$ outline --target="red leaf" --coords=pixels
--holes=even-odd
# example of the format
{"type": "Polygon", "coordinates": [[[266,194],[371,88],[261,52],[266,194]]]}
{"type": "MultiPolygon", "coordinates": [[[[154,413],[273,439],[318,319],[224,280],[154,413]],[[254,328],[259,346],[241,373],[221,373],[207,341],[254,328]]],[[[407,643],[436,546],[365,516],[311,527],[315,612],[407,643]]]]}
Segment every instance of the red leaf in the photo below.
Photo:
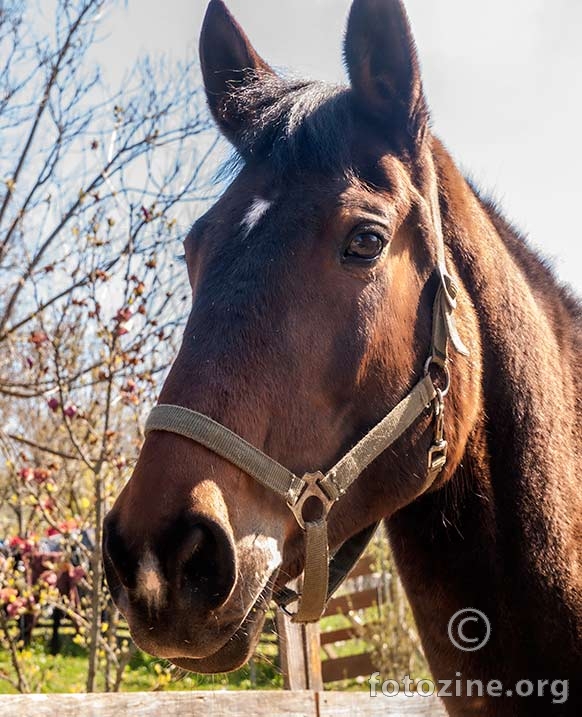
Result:
{"type": "Polygon", "coordinates": [[[33,331],[30,336],[30,340],[34,345],[39,346],[47,342],[48,341],[48,337],[46,333],[42,331],[33,331]]]}
{"type": "Polygon", "coordinates": [[[43,483],[49,478],[50,474],[48,470],[43,468],[35,468],[33,472],[33,476],[35,481],[39,485],[43,483]]]}
{"type": "Polygon", "coordinates": [[[31,480],[33,478],[34,472],[32,468],[28,467],[23,467],[19,472],[19,476],[22,480],[27,481],[31,480]]]}
{"type": "Polygon", "coordinates": [[[116,321],[120,323],[126,322],[127,321],[132,317],[132,313],[130,309],[126,307],[127,308],[120,309],[117,313],[115,317],[116,321]]]}

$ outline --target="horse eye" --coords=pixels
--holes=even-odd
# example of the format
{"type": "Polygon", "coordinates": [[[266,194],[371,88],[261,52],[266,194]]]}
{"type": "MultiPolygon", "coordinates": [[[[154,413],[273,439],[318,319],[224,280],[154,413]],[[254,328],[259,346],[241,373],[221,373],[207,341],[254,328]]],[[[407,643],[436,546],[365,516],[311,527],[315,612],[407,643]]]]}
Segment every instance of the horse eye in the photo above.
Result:
{"type": "Polygon", "coordinates": [[[364,232],[353,237],[344,252],[344,256],[347,260],[352,258],[358,260],[371,261],[379,257],[384,247],[384,240],[379,236],[369,232],[364,232]]]}

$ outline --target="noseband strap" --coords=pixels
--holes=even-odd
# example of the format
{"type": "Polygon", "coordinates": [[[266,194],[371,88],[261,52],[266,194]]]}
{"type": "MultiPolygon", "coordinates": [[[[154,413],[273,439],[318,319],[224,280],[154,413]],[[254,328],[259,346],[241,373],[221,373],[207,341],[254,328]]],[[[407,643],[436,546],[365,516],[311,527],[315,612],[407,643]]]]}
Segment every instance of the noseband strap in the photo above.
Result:
{"type": "Polygon", "coordinates": [[[303,486],[302,479],[224,426],[205,415],[177,405],[161,404],[153,408],[146,422],[145,433],[157,430],[161,430],[178,434],[199,443],[239,468],[269,489],[279,494],[291,505],[295,503],[303,486]]]}
{"type": "Polygon", "coordinates": [[[449,340],[459,353],[468,353],[457,332],[452,313],[456,305],[456,288],[450,276],[439,272],[440,280],[434,304],[431,352],[425,366],[425,374],[405,397],[334,466],[324,474],[319,471],[298,476],[221,424],[204,415],[181,406],[161,404],[153,408],[146,422],[145,432],[162,431],[175,433],[197,442],[228,461],[283,498],[305,534],[305,560],[303,586],[301,596],[285,588],[279,595],[278,603],[285,609],[290,602],[299,599],[299,608],[292,618],[297,622],[313,622],[320,619],[328,599],[356,562],[373,533],[372,526],[345,543],[330,562],[327,534],[327,516],[332,507],[369,465],[409,429],[431,405],[436,420],[434,440],[429,450],[426,480],[419,493],[428,490],[446,464],[447,445],[443,431],[444,397],[449,390],[448,345],[449,340]],[[433,363],[445,371],[446,385],[443,389],[436,388],[430,373],[433,363]],[[303,509],[308,498],[319,502],[320,515],[315,519],[307,519],[303,509]]]}

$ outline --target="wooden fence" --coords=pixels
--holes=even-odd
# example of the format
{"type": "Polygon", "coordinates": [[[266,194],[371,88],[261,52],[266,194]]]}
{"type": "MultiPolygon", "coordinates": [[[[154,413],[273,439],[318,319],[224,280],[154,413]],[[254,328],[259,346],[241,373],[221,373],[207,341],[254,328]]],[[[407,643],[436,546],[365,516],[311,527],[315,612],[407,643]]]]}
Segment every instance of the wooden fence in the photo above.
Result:
{"type": "Polygon", "coordinates": [[[277,630],[279,637],[280,662],[287,690],[306,689],[322,690],[324,685],[356,677],[366,678],[379,668],[368,648],[353,649],[365,633],[365,611],[378,608],[386,600],[384,575],[374,569],[370,556],[364,556],[349,575],[344,588],[337,597],[332,598],[327,607],[324,617],[342,615],[349,625],[322,632],[319,624],[303,626],[294,624],[282,613],[277,614],[277,630]]]}
{"type": "Polygon", "coordinates": [[[349,620],[349,626],[343,627],[320,633],[320,645],[326,658],[322,663],[322,679],[324,684],[357,677],[368,677],[380,666],[374,664],[373,658],[368,649],[351,650],[348,656],[338,656],[338,649],[348,644],[354,645],[356,641],[360,641],[365,627],[365,618],[360,617],[364,611],[375,610],[386,600],[383,574],[375,571],[369,556],[363,556],[348,577],[347,586],[338,596],[331,599],[326,610],[325,616],[341,614],[349,620]]]}
{"type": "Polygon", "coordinates": [[[410,697],[403,696],[385,697],[381,694],[373,698],[364,693],[297,691],[293,692],[277,691],[194,692],[42,695],[6,695],[0,697],[0,712],[8,717],[123,717],[127,714],[136,717],[243,717],[328,717],[447,717],[436,698],[417,695],[410,697]]]}

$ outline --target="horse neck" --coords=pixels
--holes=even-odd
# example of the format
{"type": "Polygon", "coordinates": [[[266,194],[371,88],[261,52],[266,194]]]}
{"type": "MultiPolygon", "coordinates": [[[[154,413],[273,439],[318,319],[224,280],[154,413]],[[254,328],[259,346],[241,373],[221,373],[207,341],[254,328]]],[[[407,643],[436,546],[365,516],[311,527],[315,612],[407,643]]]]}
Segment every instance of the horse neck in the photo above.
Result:
{"type": "MultiPolygon", "coordinates": [[[[520,514],[529,530],[533,515],[539,512],[545,526],[551,526],[551,505],[571,506],[579,501],[579,482],[576,470],[580,464],[579,434],[582,427],[582,407],[575,373],[582,357],[582,324],[579,312],[543,263],[508,224],[479,198],[466,182],[446,152],[439,147],[440,180],[443,187],[442,207],[447,245],[456,269],[477,313],[481,348],[483,409],[481,413],[486,431],[489,483],[493,489],[500,488],[499,500],[513,491],[512,500],[526,509],[527,515],[520,514]]],[[[550,533],[562,535],[567,527],[560,521],[550,533]]],[[[563,514],[554,516],[561,521],[563,514]]]]}
{"type": "Polygon", "coordinates": [[[479,325],[482,369],[482,410],[465,449],[464,459],[445,487],[417,501],[390,520],[389,527],[396,558],[413,607],[433,671],[447,674],[464,666],[473,673],[492,671],[523,669],[542,671],[544,659],[569,666],[582,636],[582,589],[578,569],[582,531],[582,492],[576,470],[581,463],[577,435],[581,429],[580,404],[573,374],[580,362],[580,322],[544,266],[497,217],[493,217],[462,176],[445,150],[437,144],[435,154],[438,169],[444,229],[449,257],[476,310],[479,325]],[[486,650],[476,653],[459,653],[448,644],[446,624],[456,610],[469,607],[480,608],[492,621],[493,636],[486,650]],[[540,615],[553,615],[552,620],[540,620],[540,615]]]}

